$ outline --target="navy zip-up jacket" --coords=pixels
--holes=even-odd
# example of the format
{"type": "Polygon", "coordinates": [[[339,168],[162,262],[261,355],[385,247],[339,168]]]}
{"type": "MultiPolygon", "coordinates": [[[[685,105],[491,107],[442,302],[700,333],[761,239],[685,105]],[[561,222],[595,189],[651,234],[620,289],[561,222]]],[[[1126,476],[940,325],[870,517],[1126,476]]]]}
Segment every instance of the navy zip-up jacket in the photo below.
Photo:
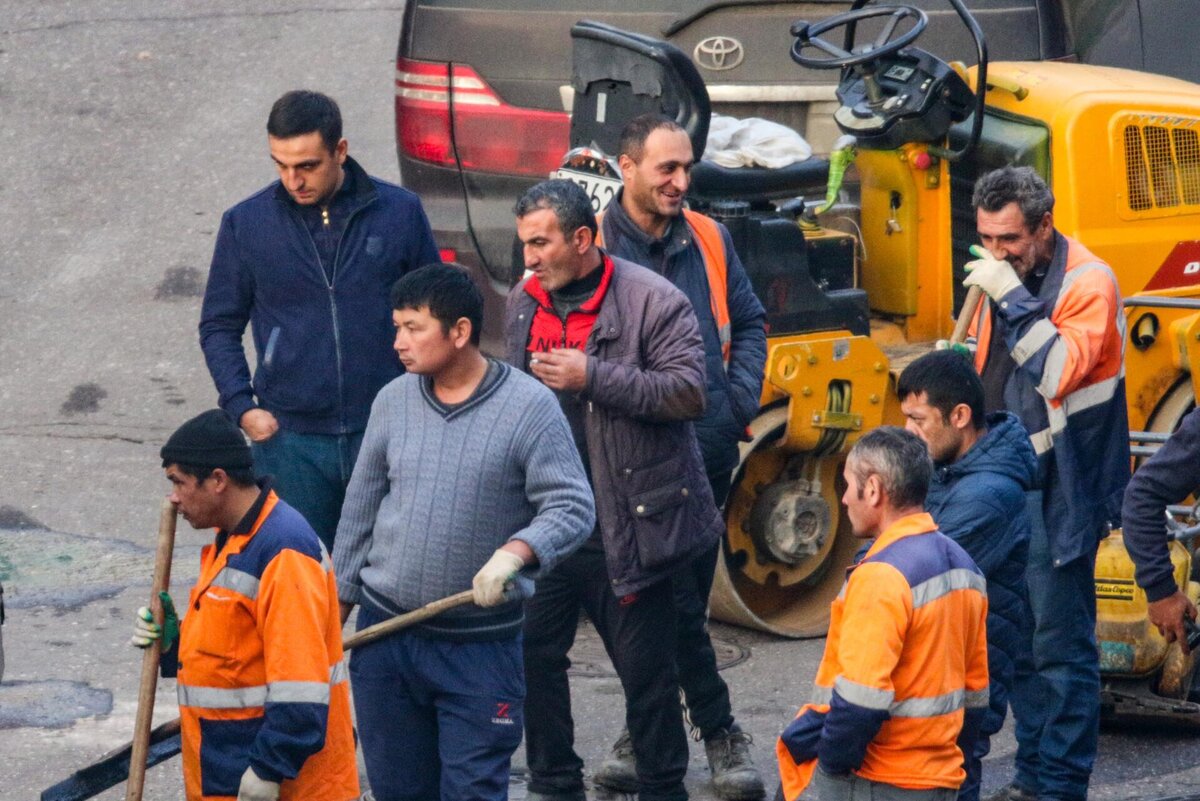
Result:
{"type": "Polygon", "coordinates": [[[987,581],[988,609],[986,623],[990,683],[989,710],[982,724],[980,734],[988,737],[1001,729],[1017,654],[1021,645],[1020,628],[1026,602],[1024,579],[1031,525],[1027,504],[1040,510],[1041,496],[1037,490],[1037,459],[1026,430],[1014,413],[1000,412],[987,416],[988,432],[958,461],[937,467],[924,504],[942,532],[957,542],[980,568],[987,581]]]}
{"type": "Polygon", "coordinates": [[[311,235],[293,201],[278,181],[227,210],[222,218],[201,313],[200,344],[218,392],[220,406],[236,421],[256,406],[273,413],[282,429],[309,434],[342,434],[364,430],[375,394],[403,371],[394,352],[390,290],[395,281],[410,270],[440,260],[428,221],[418,198],[408,190],[369,176],[353,159],[347,158],[343,168],[353,173],[355,191],[349,203],[346,223],[332,266],[332,280],[327,278],[311,235]],[[248,322],[251,327],[257,358],[253,382],[241,340],[248,322]]]}
{"type": "Polygon", "coordinates": [[[727,261],[727,288],[731,333],[730,361],[727,370],[723,360],[717,325],[712,313],[708,280],[702,253],[682,215],[675,219],[663,239],[658,240],[641,231],[621,206],[623,189],[607,207],[601,222],[606,250],[613,255],[655,271],[668,279],[690,299],[696,314],[704,344],[706,375],[706,411],[695,427],[706,471],[711,476],[730,472],[738,462],[737,444],[759,409],[766,353],[765,311],[754,291],[727,230],[720,224],[727,261]]]}

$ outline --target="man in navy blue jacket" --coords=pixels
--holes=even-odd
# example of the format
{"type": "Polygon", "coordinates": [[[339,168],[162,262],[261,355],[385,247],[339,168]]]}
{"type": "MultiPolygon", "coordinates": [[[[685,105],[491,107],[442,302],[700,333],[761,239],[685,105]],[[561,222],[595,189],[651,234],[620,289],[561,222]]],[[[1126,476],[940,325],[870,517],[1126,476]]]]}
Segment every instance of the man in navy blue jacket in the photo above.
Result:
{"type": "Polygon", "coordinates": [[[1182,502],[1200,486],[1200,408],[1188,414],[1165,444],[1133,474],[1124,496],[1122,526],[1125,545],[1136,567],[1135,581],[1146,592],[1149,619],[1169,642],[1179,641],[1184,651],[1188,653],[1187,638],[1183,617],[1196,618],[1198,609],[1176,583],[1166,528],[1166,512],[1168,505],[1182,502]]]}
{"type": "Polygon", "coordinates": [[[990,750],[989,738],[1002,728],[1018,652],[1028,650],[1029,622],[1025,589],[1025,576],[1031,521],[1027,508],[1040,510],[1041,494],[1036,491],[1036,456],[1026,431],[1015,414],[1003,411],[984,417],[984,386],[969,360],[955,351],[933,351],[912,362],[900,375],[897,390],[907,429],[925,441],[936,469],[924,505],[942,531],[965,549],[987,579],[988,611],[986,620],[989,680],[989,707],[971,753],[964,754],[966,777],[957,794],[960,801],[979,801],[982,759],[990,750]]]}
{"type": "Polygon", "coordinates": [[[286,93],[272,106],[267,125],[269,149],[281,179],[224,212],[214,252],[199,325],[201,347],[224,409],[251,439],[257,470],[274,476],[276,492],[304,515],[330,551],[344,496],[374,397],[379,389],[403,371],[392,348],[390,288],[402,275],[425,264],[441,261],[419,198],[407,190],[372,177],[347,154],[340,113],[332,97],[304,90],[286,93]],[[257,357],[253,381],[242,344],[246,323],[250,323],[257,357]]]}

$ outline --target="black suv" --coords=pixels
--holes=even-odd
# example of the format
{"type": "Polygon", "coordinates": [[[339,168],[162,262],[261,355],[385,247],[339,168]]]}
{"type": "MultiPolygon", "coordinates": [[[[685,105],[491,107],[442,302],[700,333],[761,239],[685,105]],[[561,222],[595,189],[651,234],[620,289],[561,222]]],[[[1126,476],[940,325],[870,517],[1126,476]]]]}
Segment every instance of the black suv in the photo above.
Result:
{"type": "MultiPolygon", "coordinates": [[[[824,153],[838,135],[832,119],[836,73],[803,69],[790,60],[790,24],[799,19],[815,20],[848,10],[850,2],[823,0],[793,3],[776,0],[573,0],[410,0],[405,7],[398,49],[395,104],[398,153],[403,183],[421,196],[444,257],[471,267],[488,301],[485,343],[495,352],[502,316],[503,296],[520,270],[511,207],[521,191],[557,168],[568,147],[572,25],[584,17],[669,41],[693,58],[707,84],[714,111],[738,117],[762,116],[793,127],[824,153]]],[[[1097,53],[1096,61],[1143,68],[1141,19],[1132,0],[965,0],[987,35],[993,61],[1073,57],[1075,50],[1097,53]],[[1067,30],[1092,34],[1082,49],[1072,45],[1067,30]],[[1118,43],[1137,41],[1136,58],[1118,43]]],[[[975,61],[974,46],[946,0],[906,0],[929,13],[930,23],[922,45],[946,60],[975,61]]],[[[1175,0],[1141,0],[1143,15],[1147,6],[1175,0]]]]}

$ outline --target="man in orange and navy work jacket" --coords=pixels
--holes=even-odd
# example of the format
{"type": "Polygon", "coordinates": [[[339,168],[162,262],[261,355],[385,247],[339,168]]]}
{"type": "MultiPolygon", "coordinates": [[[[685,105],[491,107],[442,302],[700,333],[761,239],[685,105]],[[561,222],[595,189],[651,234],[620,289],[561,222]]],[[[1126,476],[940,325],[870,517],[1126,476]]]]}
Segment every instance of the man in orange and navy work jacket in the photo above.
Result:
{"type": "Polygon", "coordinates": [[[987,608],[984,577],[963,549],[940,532],[923,507],[933,468],[924,443],[912,434],[896,427],[883,427],[865,434],[849,453],[844,474],[847,486],[843,499],[855,536],[874,540],[863,558],[849,570],[846,583],[832,606],[829,634],[810,700],[779,738],[776,748],[785,799],[794,801],[811,782],[820,801],[902,797],[907,801],[952,801],[964,777],[963,754],[969,751],[989,703],[985,619],[987,608]]]}
{"type": "Polygon", "coordinates": [[[1084,801],[1098,746],[1100,674],[1095,634],[1096,616],[1094,570],[1098,543],[1110,524],[1119,524],[1122,495],[1131,475],[1124,375],[1125,317],[1117,281],[1111,269],[1082,244],[1054,229],[1054,196],[1043,180],[1029,167],[1003,167],[978,179],[973,196],[979,240],[991,257],[968,263],[966,285],[977,285],[989,296],[972,323],[976,365],[984,387],[985,412],[1012,411],[1027,429],[1038,460],[1038,483],[1042,490],[1042,519],[1032,521],[1026,578],[1032,615],[1010,697],[1016,723],[1016,770],[1012,784],[987,801],[1084,801]]]}
{"type": "MultiPolygon", "coordinates": [[[[174,486],[170,498],[194,528],[217,528],[215,543],[202,549],[200,578],[191,592],[179,634],[177,672],[185,791],[188,801],[351,801],[360,797],[347,675],[343,660],[339,609],[332,565],[312,527],[268,487],[255,485],[251,453],[241,432],[221,410],[211,410],[187,422],[171,436],[161,452],[165,474],[174,486]]],[[[133,644],[144,648],[163,634],[144,608],[137,616],[133,644]]],[[[164,674],[170,675],[174,658],[164,658],[164,674]]]]}

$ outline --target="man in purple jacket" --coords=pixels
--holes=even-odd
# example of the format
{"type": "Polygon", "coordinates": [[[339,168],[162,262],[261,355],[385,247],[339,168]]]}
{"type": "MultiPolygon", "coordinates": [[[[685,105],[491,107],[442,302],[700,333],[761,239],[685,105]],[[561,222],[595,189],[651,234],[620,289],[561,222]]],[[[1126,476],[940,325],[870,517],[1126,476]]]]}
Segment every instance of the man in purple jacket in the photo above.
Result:
{"type": "Polygon", "coordinates": [[[676,621],[671,576],[714,545],[723,530],[691,420],[701,418],[705,407],[704,347],[691,301],[666,279],[644,268],[606,254],[595,245],[596,223],[589,198],[577,184],[562,180],[544,182],[528,190],[516,204],[517,228],[530,276],[509,294],[505,329],[508,360],[556,391],[596,497],[597,529],[586,543],[541,579],[525,611],[524,650],[527,688],[525,718],[530,801],[584,801],[583,763],[574,750],[567,668],[581,606],[592,620],[621,679],[641,801],[681,801],[688,797],[683,784],[689,754],[678,702],[675,659],[676,621]]]}
{"type": "Polygon", "coordinates": [[[303,90],[284,94],[272,107],[267,124],[269,151],[281,179],[224,212],[206,287],[199,328],[201,346],[223,408],[251,439],[257,471],[274,476],[276,492],[302,513],[331,551],[343,498],[377,391],[403,371],[390,345],[393,337],[389,291],[404,273],[440,260],[427,219],[415,194],[368,175],[347,152],[338,105],[328,96],[303,90]],[[249,322],[258,360],[252,381],[241,339],[249,322]]]}

